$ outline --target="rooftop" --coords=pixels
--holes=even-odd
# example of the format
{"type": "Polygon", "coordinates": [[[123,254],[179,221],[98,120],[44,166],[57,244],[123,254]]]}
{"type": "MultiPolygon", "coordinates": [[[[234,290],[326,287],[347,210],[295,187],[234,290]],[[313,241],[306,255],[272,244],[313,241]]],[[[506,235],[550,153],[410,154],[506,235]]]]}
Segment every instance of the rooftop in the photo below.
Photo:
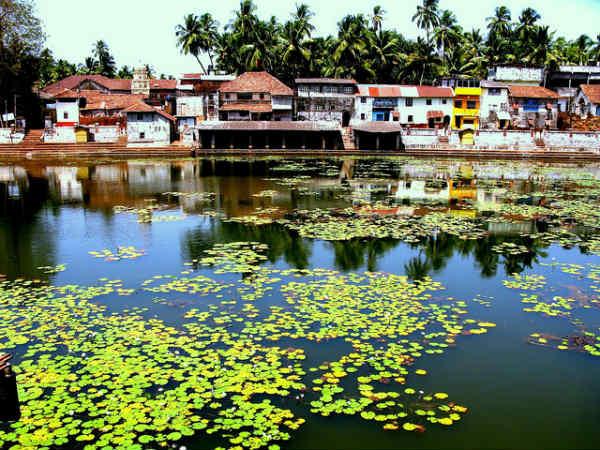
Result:
{"type": "Polygon", "coordinates": [[[353,79],[328,78],[327,78],[298,78],[295,80],[295,84],[328,84],[349,85],[357,85],[356,81],[353,79]]]}
{"type": "Polygon", "coordinates": [[[352,127],[356,131],[364,132],[369,133],[398,133],[402,132],[402,126],[397,122],[379,122],[376,121],[372,122],[367,122],[361,123],[352,127]]]}
{"type": "Polygon", "coordinates": [[[176,118],[165,112],[161,110],[155,108],[147,104],[142,101],[138,101],[138,102],[131,105],[124,110],[125,113],[156,113],[166,118],[171,121],[176,121],[176,118]]]}
{"type": "Polygon", "coordinates": [[[253,93],[257,92],[270,93],[271,95],[292,96],[294,91],[282,82],[265,71],[261,72],[246,72],[235,79],[235,80],[224,83],[221,87],[221,92],[236,92],[253,93]]]}
{"type": "MultiPolygon", "coordinates": [[[[96,73],[91,75],[73,75],[48,85],[40,91],[46,97],[53,97],[58,93],[66,89],[77,90],[84,82],[89,81],[99,85],[109,91],[131,91],[132,79],[126,79],[110,78],[96,73]]],[[[158,90],[163,89],[175,90],[177,84],[177,80],[172,80],[150,79],[150,88],[158,90]]]]}
{"type": "Polygon", "coordinates": [[[596,103],[600,104],[600,85],[591,85],[587,84],[585,85],[581,85],[580,87],[583,93],[588,99],[591,103],[596,103]]]}
{"type": "Polygon", "coordinates": [[[527,98],[550,99],[558,99],[559,95],[555,92],[549,89],[539,86],[513,85],[508,85],[510,96],[518,98],[527,98]]]}
{"type": "Polygon", "coordinates": [[[197,130],[214,131],[224,130],[239,131],[303,131],[307,132],[312,131],[339,131],[339,125],[334,122],[302,121],[212,121],[214,122],[205,121],[197,125],[197,130]]]}
{"type": "Polygon", "coordinates": [[[359,89],[358,96],[377,97],[429,97],[427,98],[436,97],[444,98],[447,97],[455,97],[452,88],[446,87],[423,86],[403,85],[358,85],[359,89]]]}

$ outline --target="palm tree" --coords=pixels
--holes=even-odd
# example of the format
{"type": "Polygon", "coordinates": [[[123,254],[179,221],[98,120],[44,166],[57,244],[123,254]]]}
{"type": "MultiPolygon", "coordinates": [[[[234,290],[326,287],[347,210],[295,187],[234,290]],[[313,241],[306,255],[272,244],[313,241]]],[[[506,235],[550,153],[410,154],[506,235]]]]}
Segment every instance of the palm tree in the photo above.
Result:
{"type": "Polygon", "coordinates": [[[600,62],[600,35],[599,33],[596,37],[596,41],[594,42],[591,50],[590,51],[590,58],[596,61],[596,62],[600,62]]]}
{"type": "Polygon", "coordinates": [[[115,62],[113,57],[110,53],[109,49],[107,45],[103,40],[99,40],[94,44],[93,53],[97,63],[97,69],[98,73],[108,77],[112,77],[115,75],[116,67],[115,62]]]}
{"type": "Polygon", "coordinates": [[[219,35],[218,32],[218,22],[214,19],[210,13],[206,13],[201,15],[198,21],[200,33],[198,44],[198,50],[205,52],[208,56],[210,61],[211,67],[214,67],[214,63],[213,56],[215,45],[218,40],[219,35]]]}
{"type": "Polygon", "coordinates": [[[512,30],[511,17],[511,13],[509,9],[505,6],[500,6],[495,9],[495,15],[487,18],[488,24],[489,38],[504,38],[510,35],[512,30]]]}
{"type": "Polygon", "coordinates": [[[423,0],[423,4],[417,6],[417,12],[412,16],[412,21],[416,23],[418,27],[426,31],[427,41],[430,42],[430,31],[434,28],[439,25],[439,14],[438,10],[439,0],[423,0]]]}
{"type": "Polygon", "coordinates": [[[576,54],[577,61],[579,65],[584,65],[588,63],[590,54],[589,53],[590,49],[594,43],[589,36],[585,34],[578,37],[574,42],[574,47],[576,54]]]}
{"type": "Polygon", "coordinates": [[[329,76],[344,77],[367,78],[375,76],[371,61],[364,57],[368,54],[368,49],[372,44],[373,36],[368,28],[366,19],[362,14],[345,16],[338,24],[338,35],[332,55],[332,60],[335,64],[332,71],[328,73],[329,76]]]}
{"type": "Polygon", "coordinates": [[[373,13],[371,19],[373,31],[377,33],[381,33],[382,32],[382,28],[383,18],[386,12],[381,6],[377,5],[373,8],[373,13]]]}
{"type": "Polygon", "coordinates": [[[197,16],[193,14],[189,14],[184,17],[184,23],[177,25],[176,30],[177,41],[182,53],[186,55],[190,54],[195,57],[198,63],[201,67],[202,71],[206,73],[206,69],[199,56],[200,52],[202,30],[200,22],[197,16]]]}
{"type": "Polygon", "coordinates": [[[440,16],[439,25],[433,30],[433,36],[438,49],[440,58],[444,59],[445,57],[446,49],[456,44],[459,40],[460,30],[457,26],[457,21],[455,16],[450,10],[444,10],[440,16]]]}

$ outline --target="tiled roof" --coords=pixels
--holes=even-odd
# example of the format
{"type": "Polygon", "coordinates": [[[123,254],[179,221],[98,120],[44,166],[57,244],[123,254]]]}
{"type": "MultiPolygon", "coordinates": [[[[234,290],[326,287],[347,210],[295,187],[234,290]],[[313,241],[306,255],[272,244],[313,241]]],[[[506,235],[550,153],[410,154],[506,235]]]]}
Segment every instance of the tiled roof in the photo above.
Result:
{"type": "Polygon", "coordinates": [[[75,92],[70,89],[65,88],[60,91],[53,96],[56,99],[75,99],[79,98],[79,94],[75,92]]]}
{"type": "Polygon", "coordinates": [[[452,88],[446,87],[424,86],[400,85],[359,85],[359,93],[356,95],[371,97],[417,97],[438,98],[453,97],[454,95],[452,88]]]}
{"type": "Polygon", "coordinates": [[[520,98],[527,98],[550,99],[558,99],[559,97],[557,93],[541,86],[510,85],[509,86],[509,92],[511,97],[520,98]]]}
{"type": "Polygon", "coordinates": [[[269,103],[229,103],[221,106],[221,111],[246,111],[258,113],[265,113],[272,112],[272,105],[269,103]]]}
{"type": "Polygon", "coordinates": [[[98,91],[90,90],[83,90],[79,92],[79,96],[86,99],[86,104],[84,108],[82,108],[83,111],[96,110],[122,110],[136,103],[143,101],[145,95],[121,94],[106,94],[98,91]]]}
{"type": "Polygon", "coordinates": [[[353,79],[326,78],[325,78],[298,78],[295,80],[295,84],[328,84],[349,85],[355,85],[356,81],[353,79]]]}
{"type": "Polygon", "coordinates": [[[444,115],[443,111],[437,110],[433,110],[435,111],[427,111],[426,115],[427,119],[436,118],[442,118],[444,115]]]}
{"type": "Polygon", "coordinates": [[[247,72],[241,75],[232,81],[224,83],[221,87],[221,92],[245,92],[270,93],[271,95],[292,96],[293,90],[279,80],[268,73],[264,71],[262,72],[247,72]]]}
{"type": "Polygon", "coordinates": [[[581,85],[580,87],[583,93],[588,99],[591,103],[600,103],[600,85],[591,85],[587,84],[585,85],[581,85]]]}
{"type": "Polygon", "coordinates": [[[128,107],[123,111],[126,113],[156,113],[166,118],[171,121],[176,121],[176,118],[165,112],[161,110],[155,108],[141,101],[140,101],[128,107]]]}
{"type": "MultiPolygon", "coordinates": [[[[110,91],[131,91],[132,79],[127,79],[109,78],[105,76],[96,74],[90,75],[72,75],[49,85],[40,91],[47,96],[53,96],[65,89],[76,90],[84,81],[91,81],[101,86],[110,91]]],[[[170,80],[150,79],[150,89],[176,90],[177,80],[170,80]]]]}
{"type": "Polygon", "coordinates": [[[202,122],[197,125],[198,130],[206,130],[210,131],[225,130],[256,131],[263,130],[270,131],[338,131],[340,128],[336,122],[330,121],[221,121],[217,122],[202,122]]]}

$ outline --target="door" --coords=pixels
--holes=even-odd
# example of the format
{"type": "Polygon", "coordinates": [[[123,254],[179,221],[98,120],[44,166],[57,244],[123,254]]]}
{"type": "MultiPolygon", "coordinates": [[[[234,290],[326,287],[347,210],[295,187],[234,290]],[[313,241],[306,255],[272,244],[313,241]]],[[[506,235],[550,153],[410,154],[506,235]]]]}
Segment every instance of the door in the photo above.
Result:
{"type": "Polygon", "coordinates": [[[461,133],[461,144],[466,145],[473,145],[474,143],[474,134],[473,130],[467,129],[468,130],[463,130],[461,133]]]}

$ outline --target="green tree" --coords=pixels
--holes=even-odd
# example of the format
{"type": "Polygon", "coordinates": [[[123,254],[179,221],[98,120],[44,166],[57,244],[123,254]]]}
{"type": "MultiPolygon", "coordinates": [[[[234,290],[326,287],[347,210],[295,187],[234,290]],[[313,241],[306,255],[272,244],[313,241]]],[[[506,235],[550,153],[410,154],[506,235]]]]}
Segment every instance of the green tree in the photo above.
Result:
{"type": "Polygon", "coordinates": [[[117,74],[118,79],[119,78],[126,79],[134,77],[133,76],[133,70],[127,65],[123,65],[119,70],[117,74]]]}
{"type": "Polygon", "coordinates": [[[92,54],[97,64],[96,73],[109,77],[115,77],[116,67],[114,58],[111,54],[107,44],[102,40],[98,40],[94,45],[92,54]]]}
{"type": "Polygon", "coordinates": [[[439,26],[440,19],[439,18],[439,0],[423,0],[423,4],[417,6],[417,12],[412,16],[412,21],[416,23],[418,27],[426,31],[427,41],[430,42],[430,33],[435,27],[439,26]]]}

